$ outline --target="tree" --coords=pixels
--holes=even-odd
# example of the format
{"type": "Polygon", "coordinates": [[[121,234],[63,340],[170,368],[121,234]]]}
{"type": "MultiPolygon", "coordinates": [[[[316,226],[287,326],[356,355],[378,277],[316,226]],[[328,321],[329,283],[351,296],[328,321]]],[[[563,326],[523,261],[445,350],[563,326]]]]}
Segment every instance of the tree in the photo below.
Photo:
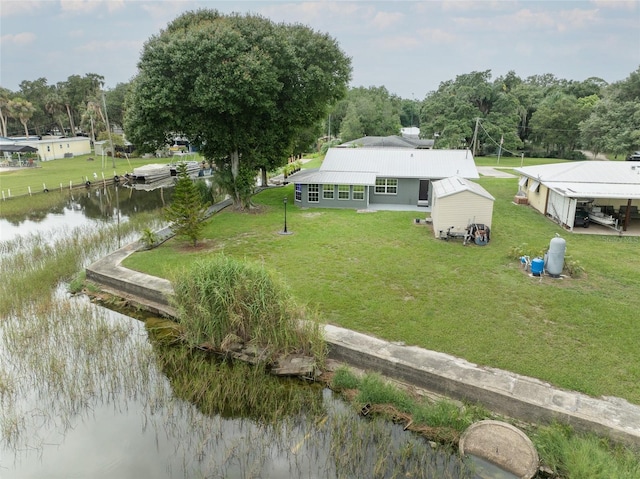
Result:
{"type": "Polygon", "coordinates": [[[151,151],[163,147],[177,134],[184,135],[209,159],[215,159],[218,166],[228,163],[233,180],[231,195],[236,205],[248,206],[253,187],[241,174],[256,175],[257,165],[254,152],[262,152],[258,159],[263,167],[265,159],[272,166],[285,163],[293,141],[299,132],[325,117],[331,104],[344,96],[351,71],[350,62],[332,38],[300,25],[275,24],[259,16],[234,14],[225,16],[214,10],[200,10],[183,14],[145,44],[138,67],[139,72],[132,82],[124,121],[127,137],[142,151],[151,151]],[[240,168],[241,161],[247,168],[240,168]]]}
{"type": "Polygon", "coordinates": [[[591,101],[581,102],[573,96],[559,92],[555,92],[543,100],[537,110],[532,116],[530,124],[535,136],[545,147],[548,153],[553,149],[557,150],[561,156],[568,150],[572,150],[577,147],[579,136],[579,124],[589,116],[591,101]]]}
{"type": "Polygon", "coordinates": [[[45,99],[45,103],[44,107],[46,111],[51,117],[60,130],[60,135],[65,135],[65,127],[63,123],[63,119],[65,116],[65,108],[63,100],[56,90],[52,89],[45,99]]]}
{"type": "Polygon", "coordinates": [[[34,81],[21,81],[19,96],[29,102],[33,106],[33,111],[29,119],[37,135],[41,135],[52,127],[56,123],[48,117],[45,107],[46,99],[50,92],[51,87],[47,85],[47,79],[42,77],[34,81]]]}
{"type": "Polygon", "coordinates": [[[332,122],[332,130],[340,132],[341,141],[348,141],[365,136],[386,136],[399,134],[402,124],[400,118],[402,111],[402,103],[399,97],[390,94],[385,87],[373,87],[368,88],[360,87],[350,89],[345,99],[331,112],[332,122]]]}
{"type": "Polygon", "coordinates": [[[105,100],[110,124],[122,127],[124,123],[125,99],[126,96],[130,87],[130,83],[118,83],[115,88],[105,91],[105,100]]]}
{"type": "Polygon", "coordinates": [[[7,107],[9,115],[13,118],[18,120],[23,125],[25,136],[29,137],[28,122],[36,110],[30,102],[23,98],[16,97],[9,101],[7,107]]]}
{"type": "Polygon", "coordinates": [[[182,162],[177,164],[177,180],[174,190],[172,202],[165,211],[166,219],[171,223],[171,227],[174,233],[180,237],[185,237],[192,241],[194,248],[197,244],[197,241],[202,238],[203,221],[205,217],[205,209],[203,205],[200,193],[193,181],[189,176],[186,163],[182,162]]]}
{"type": "Polygon", "coordinates": [[[0,87],[0,135],[6,137],[8,136],[7,129],[7,123],[9,115],[8,106],[12,95],[11,91],[5,88],[0,87]]]}

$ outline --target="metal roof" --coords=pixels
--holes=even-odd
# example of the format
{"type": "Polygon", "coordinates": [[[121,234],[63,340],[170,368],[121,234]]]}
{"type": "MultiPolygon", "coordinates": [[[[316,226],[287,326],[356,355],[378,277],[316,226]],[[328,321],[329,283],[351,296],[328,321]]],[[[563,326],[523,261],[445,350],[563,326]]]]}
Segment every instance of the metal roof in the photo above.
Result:
{"type": "Polygon", "coordinates": [[[640,164],[634,164],[630,162],[606,161],[582,161],[576,162],[558,163],[525,167],[514,169],[521,175],[532,179],[565,196],[576,198],[605,198],[636,199],[640,198],[640,164]]]}
{"type": "Polygon", "coordinates": [[[489,199],[493,201],[495,198],[482,187],[476,183],[469,181],[457,176],[455,176],[433,182],[433,191],[434,197],[441,198],[465,191],[469,191],[478,195],[489,199]]]}
{"type": "Polygon", "coordinates": [[[371,186],[375,185],[376,173],[372,172],[356,172],[334,171],[322,171],[318,169],[310,169],[308,170],[303,170],[288,177],[286,181],[290,183],[316,184],[357,185],[371,186]]]}
{"type": "Polygon", "coordinates": [[[37,148],[28,145],[12,144],[11,145],[7,144],[0,144],[0,152],[19,152],[17,153],[26,152],[38,152],[37,148]]]}
{"type": "Polygon", "coordinates": [[[438,179],[456,176],[473,179],[480,177],[474,162],[473,156],[469,150],[439,150],[396,148],[330,148],[319,170],[347,173],[374,173],[378,177],[405,178],[438,179]]]}
{"type": "Polygon", "coordinates": [[[390,135],[392,136],[368,136],[346,142],[337,146],[338,148],[359,147],[383,147],[387,148],[391,147],[410,148],[433,148],[434,143],[434,139],[421,139],[417,137],[414,138],[407,136],[390,135]]]}

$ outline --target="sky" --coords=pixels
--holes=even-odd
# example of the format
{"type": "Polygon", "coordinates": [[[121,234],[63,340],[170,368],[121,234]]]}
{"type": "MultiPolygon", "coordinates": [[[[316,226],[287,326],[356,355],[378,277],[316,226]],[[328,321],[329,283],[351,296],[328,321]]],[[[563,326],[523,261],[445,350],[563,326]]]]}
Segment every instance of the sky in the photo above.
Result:
{"type": "Polygon", "coordinates": [[[259,14],[276,22],[303,24],[334,37],[346,55],[352,59],[352,87],[383,86],[391,93],[407,99],[422,99],[442,83],[467,73],[490,70],[492,80],[513,71],[521,78],[550,73],[561,79],[581,81],[594,76],[611,83],[623,80],[640,67],[640,0],[571,0],[567,1],[529,0],[327,1],[298,1],[276,0],[249,1],[133,0],[0,0],[0,86],[16,92],[23,80],[33,81],[45,77],[50,86],[71,76],[95,73],[104,76],[106,89],[131,80],[136,74],[141,51],[145,42],[183,12],[203,8],[216,9],[223,13],[233,12],[259,14]]]}

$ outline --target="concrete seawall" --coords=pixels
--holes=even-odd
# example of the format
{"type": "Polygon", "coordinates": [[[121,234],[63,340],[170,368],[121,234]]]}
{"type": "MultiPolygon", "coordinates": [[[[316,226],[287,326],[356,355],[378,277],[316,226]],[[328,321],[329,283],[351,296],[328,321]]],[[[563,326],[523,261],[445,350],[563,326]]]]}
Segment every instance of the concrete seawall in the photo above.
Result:
{"type": "MultiPolygon", "coordinates": [[[[397,344],[331,325],[325,325],[325,336],[329,345],[329,357],[362,369],[379,372],[384,375],[451,398],[479,404],[494,412],[527,422],[538,423],[562,422],[570,425],[579,431],[595,433],[636,448],[640,448],[640,406],[615,397],[593,398],[580,393],[556,388],[542,381],[493,368],[482,367],[453,356],[412,346],[397,344]]],[[[98,284],[106,291],[127,299],[133,304],[167,317],[175,317],[175,313],[168,300],[173,291],[169,281],[130,270],[119,264],[142,245],[135,242],[90,265],[86,270],[87,280],[98,284]]]]}

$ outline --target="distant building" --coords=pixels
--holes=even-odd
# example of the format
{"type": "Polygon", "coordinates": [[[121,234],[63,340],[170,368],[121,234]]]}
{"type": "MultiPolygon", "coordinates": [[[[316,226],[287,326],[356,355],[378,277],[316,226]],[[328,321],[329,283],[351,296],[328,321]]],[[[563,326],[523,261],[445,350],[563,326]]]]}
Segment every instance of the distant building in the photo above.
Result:
{"type": "Polygon", "coordinates": [[[15,139],[17,143],[28,145],[37,149],[37,153],[39,157],[40,161],[46,161],[64,158],[68,158],[87,154],[91,154],[91,143],[89,138],[85,137],[72,137],[68,138],[62,137],[51,137],[39,139],[34,139],[32,137],[24,139],[15,139]]]}

